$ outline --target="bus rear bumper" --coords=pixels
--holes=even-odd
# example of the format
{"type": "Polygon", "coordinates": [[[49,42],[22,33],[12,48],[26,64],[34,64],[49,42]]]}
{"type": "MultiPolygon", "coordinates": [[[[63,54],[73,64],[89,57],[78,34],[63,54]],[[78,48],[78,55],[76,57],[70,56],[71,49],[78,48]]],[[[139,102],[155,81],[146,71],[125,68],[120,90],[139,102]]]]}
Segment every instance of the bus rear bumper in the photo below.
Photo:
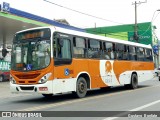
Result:
{"type": "Polygon", "coordinates": [[[52,92],[52,81],[47,81],[46,83],[42,84],[36,84],[30,85],[26,85],[12,84],[10,81],[10,89],[11,93],[32,93],[47,94],[51,94],[52,92]]]}

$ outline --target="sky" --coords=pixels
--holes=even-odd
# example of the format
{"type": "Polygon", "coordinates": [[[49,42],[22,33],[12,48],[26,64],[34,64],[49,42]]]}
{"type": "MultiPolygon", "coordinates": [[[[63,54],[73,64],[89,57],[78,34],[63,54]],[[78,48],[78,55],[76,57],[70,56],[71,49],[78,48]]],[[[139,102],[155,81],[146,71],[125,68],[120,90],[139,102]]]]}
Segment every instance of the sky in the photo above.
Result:
{"type": "MultiPolygon", "coordinates": [[[[135,5],[134,7],[135,0],[0,0],[2,2],[6,2],[10,3],[10,6],[17,9],[21,10],[40,16],[50,19],[65,19],[71,24],[69,25],[75,26],[81,28],[85,28],[105,26],[112,26],[126,24],[134,24],[135,22],[135,5]],[[64,7],[66,7],[83,13],[91,15],[96,17],[94,17],[89,16],[82,14],[66,9],[64,7]],[[63,6],[63,7],[60,7],[45,1],[49,1],[56,4],[63,6]],[[100,18],[102,19],[97,19],[100,18]]],[[[137,4],[137,22],[140,23],[146,22],[150,22],[157,27],[156,32],[157,36],[160,41],[160,11],[156,11],[160,8],[159,0],[138,0],[135,2],[140,3],[142,4],[137,4]]]]}

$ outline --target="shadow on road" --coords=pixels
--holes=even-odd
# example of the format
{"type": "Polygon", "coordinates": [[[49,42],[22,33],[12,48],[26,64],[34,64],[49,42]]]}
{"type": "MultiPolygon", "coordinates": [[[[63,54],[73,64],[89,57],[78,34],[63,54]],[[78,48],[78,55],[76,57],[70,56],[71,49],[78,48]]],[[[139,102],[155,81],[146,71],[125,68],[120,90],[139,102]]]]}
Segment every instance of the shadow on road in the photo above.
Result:
{"type": "MultiPolygon", "coordinates": [[[[75,100],[76,98],[72,95],[74,94],[68,93],[66,94],[58,94],[53,96],[49,98],[46,98],[40,95],[35,95],[23,96],[23,97],[21,96],[17,99],[13,99],[12,102],[15,103],[21,103],[25,104],[26,102],[26,104],[30,103],[35,104],[45,104],[52,103],[52,104],[54,103],[63,102],[71,100],[75,100]]],[[[115,93],[118,93],[130,90],[132,89],[127,89],[123,86],[119,86],[121,87],[106,88],[100,89],[90,90],[88,91],[86,97],[84,98],[95,97],[93,96],[107,95],[115,93]]],[[[136,89],[140,89],[150,87],[149,85],[138,85],[140,86],[136,89]]]]}

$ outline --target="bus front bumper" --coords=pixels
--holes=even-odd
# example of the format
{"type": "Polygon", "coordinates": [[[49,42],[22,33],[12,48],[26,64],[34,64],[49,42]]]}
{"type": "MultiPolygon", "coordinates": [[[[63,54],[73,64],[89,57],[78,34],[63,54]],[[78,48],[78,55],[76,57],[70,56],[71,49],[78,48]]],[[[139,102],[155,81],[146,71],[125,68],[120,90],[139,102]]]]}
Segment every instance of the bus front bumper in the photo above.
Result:
{"type": "Polygon", "coordinates": [[[26,85],[12,84],[10,81],[10,91],[13,93],[36,93],[45,94],[49,94],[53,93],[52,88],[52,81],[47,81],[46,83],[42,84],[36,84],[30,85],[26,85]]]}

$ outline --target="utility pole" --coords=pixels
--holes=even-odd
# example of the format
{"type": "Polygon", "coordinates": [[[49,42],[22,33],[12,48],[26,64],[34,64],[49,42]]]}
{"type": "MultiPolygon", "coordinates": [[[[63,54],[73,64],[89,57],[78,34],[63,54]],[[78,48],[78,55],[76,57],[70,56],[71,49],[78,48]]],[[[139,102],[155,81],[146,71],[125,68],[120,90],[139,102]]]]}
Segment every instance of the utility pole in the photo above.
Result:
{"type": "Polygon", "coordinates": [[[95,26],[95,34],[96,32],[96,22],[94,28],[95,26]]]}
{"type": "Polygon", "coordinates": [[[144,1],[146,2],[140,2],[140,1],[137,3],[136,0],[133,4],[132,2],[132,5],[135,5],[135,20],[134,33],[133,37],[135,41],[136,40],[138,42],[139,42],[138,39],[139,41],[138,31],[137,18],[137,4],[139,4],[143,3],[147,3],[147,0],[144,1]]]}
{"type": "Polygon", "coordinates": [[[133,38],[138,42],[138,32],[137,19],[137,2],[135,0],[135,23],[134,30],[134,34],[133,38]]]}

